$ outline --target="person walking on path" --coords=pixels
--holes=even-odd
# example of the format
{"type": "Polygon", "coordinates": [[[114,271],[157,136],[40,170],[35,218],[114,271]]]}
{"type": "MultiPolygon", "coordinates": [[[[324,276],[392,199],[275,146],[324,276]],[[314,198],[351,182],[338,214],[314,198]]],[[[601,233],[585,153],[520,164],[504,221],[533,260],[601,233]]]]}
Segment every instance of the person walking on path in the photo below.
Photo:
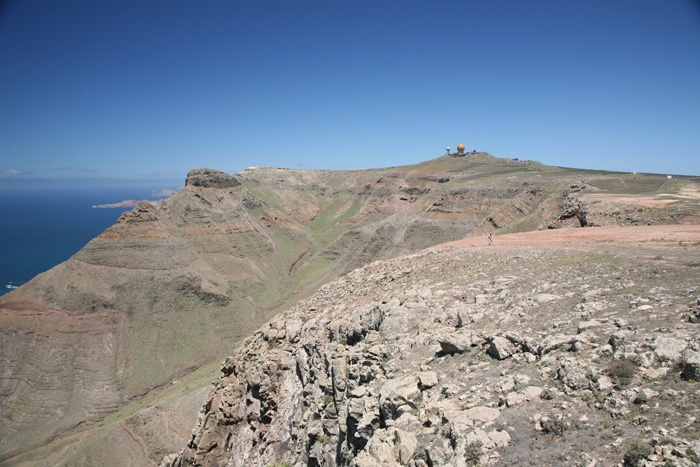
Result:
{"type": "Polygon", "coordinates": [[[489,233],[488,238],[488,245],[490,246],[492,244],[492,240],[493,238],[492,233],[489,233]]]}

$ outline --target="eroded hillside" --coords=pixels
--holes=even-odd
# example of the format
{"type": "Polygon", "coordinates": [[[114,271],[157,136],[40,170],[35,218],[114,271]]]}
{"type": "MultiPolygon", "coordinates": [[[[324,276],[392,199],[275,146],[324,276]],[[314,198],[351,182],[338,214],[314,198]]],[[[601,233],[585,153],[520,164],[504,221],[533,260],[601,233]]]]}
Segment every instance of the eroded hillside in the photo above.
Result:
{"type": "MultiPolygon", "coordinates": [[[[191,171],[185,189],[166,200],[139,205],[68,260],[0,299],[1,354],[0,387],[0,459],[8,463],[51,461],[60,465],[90,465],[96,456],[117,457],[101,442],[106,432],[130,444],[138,465],[155,465],[182,433],[164,421],[152,431],[166,434],[158,438],[133,429],[126,438],[119,433],[137,420],[146,400],[166,393],[172,384],[226,355],[238,341],[271,317],[313,293],[323,284],[369,262],[409,253],[431,245],[491,231],[499,233],[577,226],[698,222],[697,186],[691,182],[639,175],[595,173],[556,168],[477,153],[465,158],[443,157],[412,166],[362,171],[310,171],[256,168],[234,175],[206,169],[191,171]],[[619,196],[611,200],[599,197],[605,193],[619,196]],[[660,199],[653,207],[640,202],[660,199]],[[76,436],[81,439],[79,449],[72,444],[76,436]]],[[[181,398],[204,386],[200,380],[184,385],[181,398]]],[[[175,397],[158,405],[176,412],[181,405],[175,397]]]]}

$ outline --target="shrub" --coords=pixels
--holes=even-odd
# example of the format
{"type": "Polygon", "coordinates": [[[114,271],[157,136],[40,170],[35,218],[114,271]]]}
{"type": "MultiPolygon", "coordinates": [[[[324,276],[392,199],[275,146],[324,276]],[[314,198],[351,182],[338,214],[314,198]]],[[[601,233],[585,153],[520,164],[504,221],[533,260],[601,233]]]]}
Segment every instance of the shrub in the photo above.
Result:
{"type": "Polygon", "coordinates": [[[468,443],[465,449],[465,460],[468,465],[478,465],[480,457],[482,453],[482,444],[479,440],[468,443]]]}
{"type": "Polygon", "coordinates": [[[554,393],[550,389],[546,389],[540,394],[541,399],[546,400],[550,400],[554,399],[554,393]]]}
{"type": "Polygon", "coordinates": [[[568,425],[562,418],[556,417],[547,420],[543,420],[541,423],[544,432],[555,435],[560,436],[568,429],[568,425]]]}
{"type": "Polygon", "coordinates": [[[648,402],[648,398],[645,392],[640,392],[636,397],[633,402],[638,405],[646,404],[648,402]]]}
{"type": "Polygon", "coordinates": [[[653,450],[649,445],[642,443],[633,442],[630,446],[627,452],[624,457],[624,465],[630,467],[636,467],[640,465],[640,462],[648,458],[652,454],[653,450]]]}
{"type": "Polygon", "coordinates": [[[623,358],[612,363],[608,368],[608,374],[616,381],[618,385],[628,385],[632,380],[632,379],[637,372],[638,368],[631,360],[623,358]]]}

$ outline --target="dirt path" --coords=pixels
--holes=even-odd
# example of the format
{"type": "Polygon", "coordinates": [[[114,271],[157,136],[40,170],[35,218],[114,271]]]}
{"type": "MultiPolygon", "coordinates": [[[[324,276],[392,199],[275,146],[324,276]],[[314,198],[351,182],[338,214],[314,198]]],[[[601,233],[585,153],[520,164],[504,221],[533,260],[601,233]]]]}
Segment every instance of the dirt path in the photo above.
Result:
{"type": "MultiPolygon", "coordinates": [[[[659,225],[655,226],[600,227],[546,230],[494,236],[492,248],[501,245],[514,245],[525,244],[529,245],[571,243],[608,242],[621,242],[625,243],[644,242],[667,242],[671,243],[686,242],[694,243],[700,241],[700,225],[659,225]]],[[[487,236],[468,237],[468,238],[435,246],[434,248],[439,248],[449,246],[465,247],[470,246],[487,246],[487,236]]]]}

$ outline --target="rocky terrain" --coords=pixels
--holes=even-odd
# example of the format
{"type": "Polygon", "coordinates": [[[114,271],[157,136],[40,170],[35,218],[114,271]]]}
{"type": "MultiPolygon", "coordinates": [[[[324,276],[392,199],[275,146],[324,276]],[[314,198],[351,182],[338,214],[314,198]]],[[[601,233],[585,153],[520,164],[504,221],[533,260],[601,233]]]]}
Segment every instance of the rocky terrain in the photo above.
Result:
{"type": "Polygon", "coordinates": [[[97,459],[110,459],[113,465],[154,465],[185,442],[208,383],[215,377],[217,364],[246,336],[272,317],[308,297],[328,282],[374,261],[408,254],[432,245],[490,232],[501,234],[583,226],[691,224],[700,222],[698,183],[692,179],[564,169],[477,153],[464,157],[441,157],[417,165],[360,171],[307,171],[255,167],[234,175],[208,169],[191,170],[184,189],[165,200],[141,203],[66,262],[0,298],[0,463],[8,465],[95,465],[97,459]]]}
{"type": "Polygon", "coordinates": [[[187,449],[166,458],[163,466],[334,466],[378,466],[555,465],[602,466],[606,465],[689,466],[700,463],[700,327],[700,225],[657,228],[594,229],[564,241],[553,231],[498,237],[490,248],[482,237],[435,248],[396,259],[372,263],[322,287],[316,294],[277,316],[246,340],[223,364],[221,375],[204,406],[187,449]]]}

